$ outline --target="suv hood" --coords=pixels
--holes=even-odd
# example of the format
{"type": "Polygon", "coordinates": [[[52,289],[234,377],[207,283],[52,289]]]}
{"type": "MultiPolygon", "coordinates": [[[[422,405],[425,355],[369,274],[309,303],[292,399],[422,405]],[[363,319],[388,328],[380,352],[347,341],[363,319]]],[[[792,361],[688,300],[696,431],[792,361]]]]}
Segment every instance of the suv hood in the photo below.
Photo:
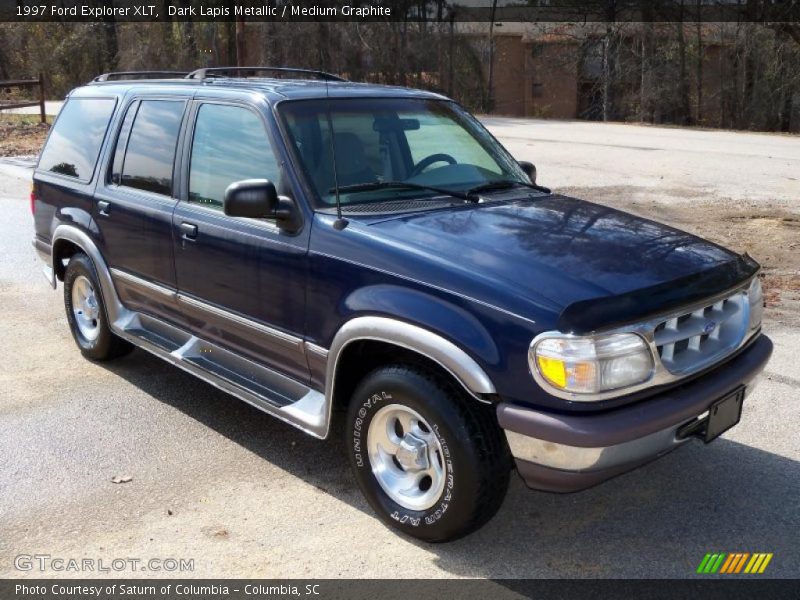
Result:
{"type": "MultiPolygon", "coordinates": [[[[473,277],[486,278],[496,292],[549,300],[552,307],[560,310],[574,303],[595,299],[624,296],[636,293],[641,298],[643,290],[664,291],[680,284],[697,283],[697,274],[716,273],[714,279],[697,292],[706,297],[734,285],[758,267],[741,268],[742,257],[717,245],[682,231],[608,207],[560,195],[409,215],[371,223],[370,229],[396,239],[399,244],[417,247],[437,261],[450,263],[450,268],[470,271],[473,277]],[[731,273],[720,279],[720,270],[731,273]]],[[[689,301],[682,290],[683,303],[689,301]]]]}

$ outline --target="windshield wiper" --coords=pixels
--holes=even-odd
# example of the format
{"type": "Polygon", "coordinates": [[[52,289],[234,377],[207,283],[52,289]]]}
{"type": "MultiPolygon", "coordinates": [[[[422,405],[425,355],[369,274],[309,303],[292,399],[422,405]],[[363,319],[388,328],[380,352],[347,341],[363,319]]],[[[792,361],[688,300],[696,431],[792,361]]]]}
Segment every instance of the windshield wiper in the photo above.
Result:
{"type": "MultiPolygon", "coordinates": [[[[391,188],[401,188],[416,189],[435,192],[440,194],[447,195],[466,201],[476,202],[477,198],[468,193],[460,192],[432,186],[400,181],[376,181],[343,186],[338,188],[339,193],[346,193],[377,190],[391,188]]],[[[331,188],[328,193],[334,193],[337,188],[331,188]]]]}
{"type": "Polygon", "coordinates": [[[473,197],[483,192],[509,189],[516,186],[521,186],[526,187],[547,193],[551,192],[550,188],[543,187],[532,183],[528,183],[515,180],[495,180],[478,185],[467,190],[466,194],[473,197]]]}

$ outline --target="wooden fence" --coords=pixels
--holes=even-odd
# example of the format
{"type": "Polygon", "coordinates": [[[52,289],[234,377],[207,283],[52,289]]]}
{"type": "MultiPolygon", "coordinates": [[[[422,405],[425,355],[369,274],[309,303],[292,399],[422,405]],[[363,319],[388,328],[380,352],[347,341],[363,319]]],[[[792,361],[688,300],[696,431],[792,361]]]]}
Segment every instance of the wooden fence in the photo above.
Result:
{"type": "Polygon", "coordinates": [[[0,99],[0,111],[10,109],[36,106],[40,106],[40,117],[42,123],[46,123],[45,100],[45,95],[43,75],[40,73],[38,79],[28,80],[0,80],[0,90],[9,94],[12,88],[25,89],[34,88],[38,88],[38,100],[34,101],[12,102],[4,102],[0,99]]]}

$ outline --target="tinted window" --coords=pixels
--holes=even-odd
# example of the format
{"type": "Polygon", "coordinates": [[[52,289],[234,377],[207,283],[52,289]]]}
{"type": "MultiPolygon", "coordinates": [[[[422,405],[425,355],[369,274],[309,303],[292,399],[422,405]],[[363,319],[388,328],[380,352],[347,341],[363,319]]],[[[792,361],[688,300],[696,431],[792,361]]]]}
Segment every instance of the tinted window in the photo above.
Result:
{"type": "Polygon", "coordinates": [[[375,98],[295,101],[280,103],[280,109],[295,149],[324,206],[335,203],[335,187],[338,182],[341,203],[384,202],[435,193],[412,188],[352,189],[360,185],[390,181],[429,186],[460,192],[475,186],[499,180],[525,183],[527,179],[517,163],[474,119],[451,102],[406,98],[375,98]]]}
{"type": "Polygon", "coordinates": [[[176,144],[185,102],[153,100],[145,100],[140,103],[128,140],[122,171],[121,185],[166,195],[171,195],[173,166],[176,144]]]}
{"type": "Polygon", "coordinates": [[[211,104],[200,106],[197,117],[192,145],[189,187],[189,201],[216,207],[222,207],[225,189],[233,182],[248,179],[267,179],[278,185],[279,171],[278,163],[272,150],[260,118],[252,111],[241,107],[211,104]]]}
{"type": "Polygon", "coordinates": [[[39,168],[48,171],[87,181],[91,178],[115,103],[113,99],[74,98],[67,101],[59,115],[40,158],[39,168]]]}
{"type": "Polygon", "coordinates": [[[130,132],[132,122],[136,114],[139,104],[138,102],[134,102],[129,107],[124,118],[116,144],[112,166],[111,177],[111,182],[118,185],[121,183],[122,168],[124,159],[125,152],[130,132]]]}

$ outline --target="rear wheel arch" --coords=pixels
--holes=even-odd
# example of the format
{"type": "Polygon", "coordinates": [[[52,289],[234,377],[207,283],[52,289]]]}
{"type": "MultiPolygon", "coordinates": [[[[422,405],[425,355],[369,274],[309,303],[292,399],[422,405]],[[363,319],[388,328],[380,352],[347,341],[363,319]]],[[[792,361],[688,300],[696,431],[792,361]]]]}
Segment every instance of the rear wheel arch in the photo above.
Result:
{"type": "Polygon", "coordinates": [[[127,310],[120,302],[107,264],[101,252],[89,234],[83,229],[67,224],[57,226],[53,234],[53,267],[57,274],[61,271],[60,279],[63,279],[67,266],[65,259],[70,258],[77,253],[84,253],[93,264],[110,325],[113,329],[118,320],[129,314],[127,310]]]}
{"type": "Polygon", "coordinates": [[[93,259],[80,249],[71,255],[64,276],[64,300],[67,318],[74,339],[82,354],[91,360],[104,361],[124,356],[133,350],[134,346],[127,341],[117,336],[112,330],[102,291],[97,269],[93,259]]]}
{"type": "Polygon", "coordinates": [[[63,282],[66,271],[66,264],[71,257],[80,252],[85,252],[79,245],[74,242],[64,238],[59,238],[54,241],[52,248],[52,266],[56,276],[59,280],[63,282]]]}

